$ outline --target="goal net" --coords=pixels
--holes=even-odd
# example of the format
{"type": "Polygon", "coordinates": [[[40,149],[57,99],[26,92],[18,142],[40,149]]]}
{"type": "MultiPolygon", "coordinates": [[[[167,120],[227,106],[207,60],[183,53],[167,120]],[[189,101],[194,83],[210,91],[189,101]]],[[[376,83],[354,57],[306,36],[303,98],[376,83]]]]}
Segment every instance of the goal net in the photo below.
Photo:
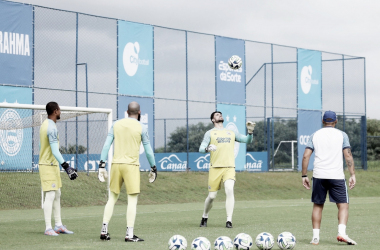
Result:
{"type": "MultiPolygon", "coordinates": [[[[25,206],[31,206],[30,203],[41,204],[41,192],[39,174],[39,133],[41,124],[47,119],[47,115],[45,105],[32,105],[0,103],[0,184],[2,188],[0,195],[3,204],[0,209],[21,209],[25,206]],[[29,194],[27,198],[25,193],[29,194]]],[[[60,120],[57,120],[56,126],[58,131],[60,151],[65,161],[78,170],[80,177],[90,176],[90,172],[97,172],[101,151],[108,132],[112,124],[112,109],[107,109],[72,107],[68,107],[60,106],[61,112],[60,120]]],[[[83,179],[79,178],[69,183],[66,188],[78,187],[83,179]]],[[[65,184],[67,177],[61,167],[63,186],[65,184]]],[[[111,148],[108,159],[110,163],[112,159],[112,148],[111,148]]],[[[75,190],[76,194],[80,190],[75,190]]]]}

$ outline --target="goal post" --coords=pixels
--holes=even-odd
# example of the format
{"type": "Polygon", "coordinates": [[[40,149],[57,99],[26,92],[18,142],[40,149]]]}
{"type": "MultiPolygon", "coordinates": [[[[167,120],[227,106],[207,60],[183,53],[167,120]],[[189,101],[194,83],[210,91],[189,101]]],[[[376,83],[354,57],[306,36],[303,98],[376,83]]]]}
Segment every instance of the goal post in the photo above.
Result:
{"type": "MultiPolygon", "coordinates": [[[[18,173],[21,182],[27,182],[28,177],[19,173],[29,173],[38,172],[39,146],[39,131],[42,124],[47,118],[46,105],[19,104],[17,103],[0,103],[0,174],[11,173],[18,173]]],[[[109,130],[112,126],[113,118],[113,109],[60,106],[61,114],[60,118],[56,123],[59,139],[60,151],[65,161],[80,172],[96,172],[100,158],[101,151],[109,130]]],[[[112,146],[109,150],[107,164],[110,177],[110,171],[113,153],[112,146]]],[[[109,189],[109,177],[108,179],[107,191],[109,189]]]]}

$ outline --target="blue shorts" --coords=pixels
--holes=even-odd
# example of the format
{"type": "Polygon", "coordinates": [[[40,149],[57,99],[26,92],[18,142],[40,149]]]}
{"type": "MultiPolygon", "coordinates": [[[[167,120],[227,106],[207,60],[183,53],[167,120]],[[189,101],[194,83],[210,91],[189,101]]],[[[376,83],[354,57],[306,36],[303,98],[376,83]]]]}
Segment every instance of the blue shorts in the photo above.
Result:
{"type": "Polygon", "coordinates": [[[346,181],[342,179],[318,179],[313,177],[312,180],[312,196],[311,200],[313,203],[320,204],[324,204],[326,200],[327,190],[329,193],[329,198],[330,202],[339,203],[349,203],[349,199],[347,189],[346,181]]]}

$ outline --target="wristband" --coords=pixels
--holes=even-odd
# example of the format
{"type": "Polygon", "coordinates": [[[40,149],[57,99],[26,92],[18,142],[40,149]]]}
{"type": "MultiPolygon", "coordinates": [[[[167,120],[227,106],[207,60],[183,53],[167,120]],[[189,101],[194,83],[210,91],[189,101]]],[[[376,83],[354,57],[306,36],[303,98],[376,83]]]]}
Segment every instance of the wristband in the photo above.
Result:
{"type": "Polygon", "coordinates": [[[309,176],[306,175],[302,175],[302,178],[307,177],[309,176]]]}

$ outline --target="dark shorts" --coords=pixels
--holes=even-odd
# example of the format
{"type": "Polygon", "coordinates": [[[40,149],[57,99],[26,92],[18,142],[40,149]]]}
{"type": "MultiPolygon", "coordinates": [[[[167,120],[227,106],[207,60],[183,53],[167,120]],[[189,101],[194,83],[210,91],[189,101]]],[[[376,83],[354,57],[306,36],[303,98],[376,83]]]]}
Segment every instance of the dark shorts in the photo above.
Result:
{"type": "Polygon", "coordinates": [[[329,196],[330,202],[339,203],[349,203],[349,199],[347,190],[346,181],[341,179],[318,179],[313,177],[312,180],[312,196],[311,200],[313,203],[320,204],[324,204],[326,200],[327,191],[329,192],[329,196]]]}

